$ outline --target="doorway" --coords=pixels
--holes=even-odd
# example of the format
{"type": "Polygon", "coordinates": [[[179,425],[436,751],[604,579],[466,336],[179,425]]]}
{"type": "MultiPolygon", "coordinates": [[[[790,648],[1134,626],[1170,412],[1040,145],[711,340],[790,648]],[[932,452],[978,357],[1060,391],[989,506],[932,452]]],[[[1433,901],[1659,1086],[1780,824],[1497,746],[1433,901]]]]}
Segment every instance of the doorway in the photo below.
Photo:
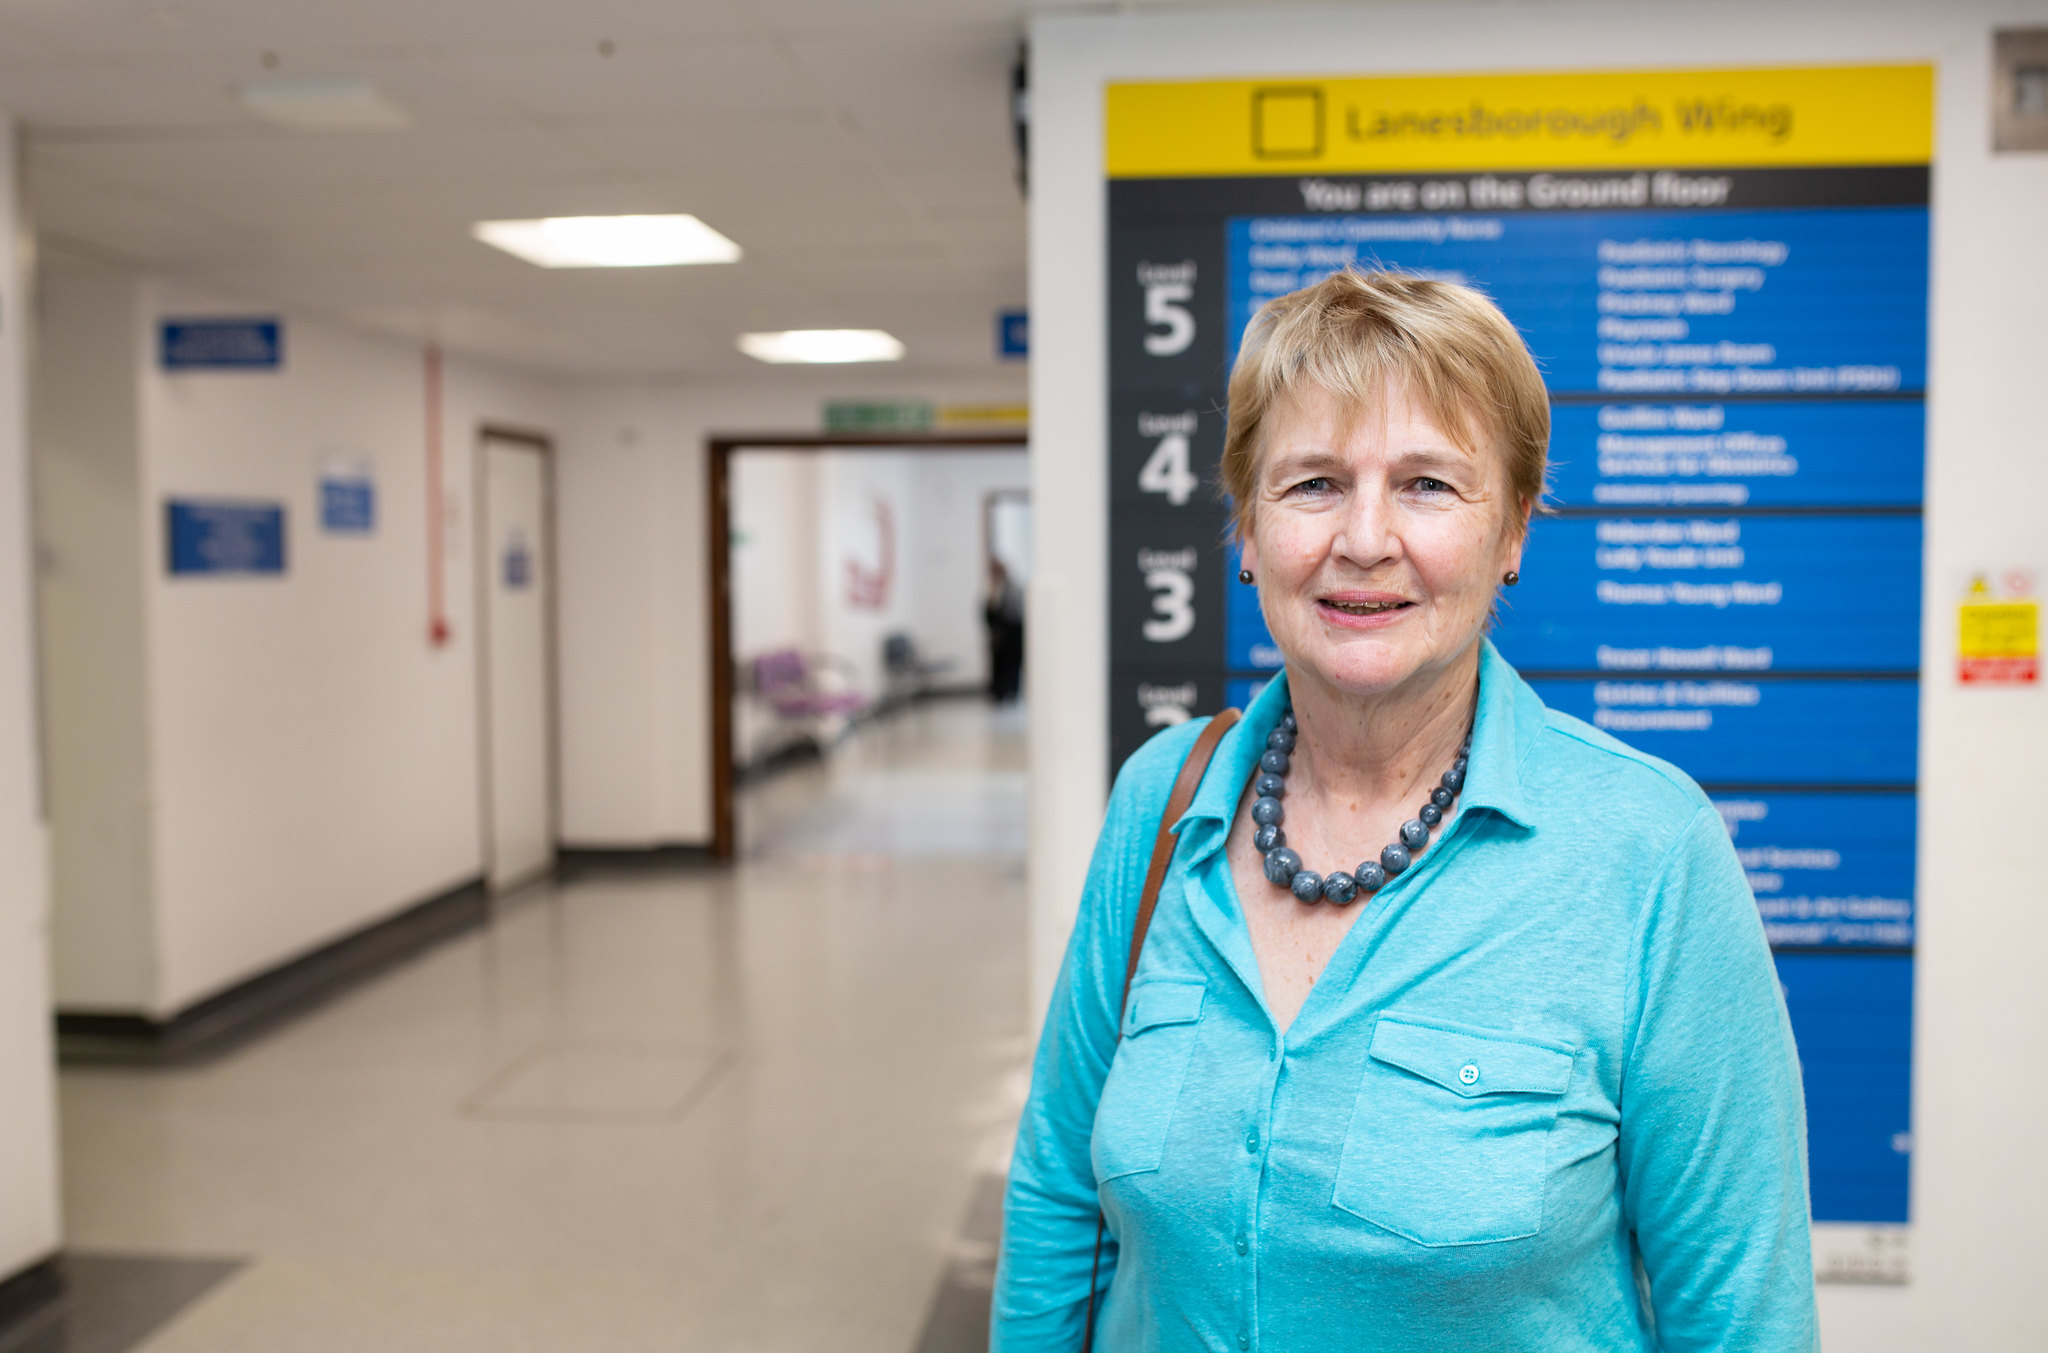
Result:
{"type": "MultiPolygon", "coordinates": [[[[852,703],[841,712],[826,707],[846,683],[810,679],[827,665],[912,672],[915,686],[939,663],[923,667],[916,648],[904,652],[895,628],[890,599],[910,576],[931,576],[933,569],[919,567],[916,541],[904,538],[904,506],[887,493],[840,483],[845,476],[818,472],[796,479],[826,510],[814,543],[828,552],[812,567],[796,563],[859,612],[850,644],[804,646],[793,642],[788,653],[736,653],[734,610],[734,546],[738,533],[732,498],[735,454],[745,451],[800,458],[824,469],[869,459],[805,453],[871,452],[886,460],[892,452],[1024,451],[1028,446],[1025,432],[767,435],[711,438],[708,444],[712,642],[711,761],[714,854],[730,860],[738,850],[737,765],[741,757],[735,717],[736,696],[759,695],[763,681],[789,682],[810,705],[782,702],[783,708],[824,720],[861,717],[852,703]]],[[[987,516],[975,513],[982,500],[978,491],[954,514],[970,534],[965,552],[945,575],[978,595],[980,588],[987,516]]],[[[978,628],[978,603],[971,596],[959,620],[971,630],[978,628]]],[[[886,689],[866,692],[884,704],[892,697],[886,689]]]]}
{"type": "Polygon", "coordinates": [[[552,518],[552,446],[546,439],[531,434],[486,428],[479,439],[477,535],[480,617],[485,873],[491,892],[500,894],[551,872],[555,864],[556,792],[554,642],[554,560],[552,518]]]}

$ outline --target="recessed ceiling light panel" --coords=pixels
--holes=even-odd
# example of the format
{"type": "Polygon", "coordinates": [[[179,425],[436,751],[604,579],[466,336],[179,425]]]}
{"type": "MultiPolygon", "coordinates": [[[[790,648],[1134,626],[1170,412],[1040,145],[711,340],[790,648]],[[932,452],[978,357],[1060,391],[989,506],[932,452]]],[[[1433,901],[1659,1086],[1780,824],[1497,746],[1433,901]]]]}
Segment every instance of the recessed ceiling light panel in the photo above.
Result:
{"type": "Polygon", "coordinates": [[[386,98],[372,83],[358,79],[307,79],[260,80],[243,85],[235,92],[245,108],[263,119],[299,131],[386,131],[409,127],[414,119],[406,109],[386,98]]]}
{"type": "Polygon", "coordinates": [[[896,361],[903,357],[905,349],[900,341],[885,331],[856,329],[830,329],[750,333],[741,334],[736,345],[747,355],[767,363],[842,363],[896,361]]]}
{"type": "Polygon", "coordinates": [[[474,237],[538,266],[549,268],[600,267],[646,267],[737,262],[743,255],[739,246],[691,214],[565,217],[477,222],[471,229],[474,237]]]}

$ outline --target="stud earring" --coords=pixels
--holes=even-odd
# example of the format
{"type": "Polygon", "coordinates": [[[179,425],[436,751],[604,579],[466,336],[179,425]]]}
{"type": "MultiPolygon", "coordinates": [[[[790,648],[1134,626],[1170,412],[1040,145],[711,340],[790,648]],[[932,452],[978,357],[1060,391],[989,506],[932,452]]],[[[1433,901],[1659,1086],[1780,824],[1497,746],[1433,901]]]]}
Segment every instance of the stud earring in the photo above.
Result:
{"type": "Polygon", "coordinates": [[[1238,580],[1241,584],[1250,585],[1254,583],[1254,575],[1247,569],[1241,569],[1238,575],[1238,580]]]}
{"type": "Polygon", "coordinates": [[[1519,581],[1519,572],[1512,570],[1504,575],[1503,582],[1506,586],[1515,586],[1519,581]]]}

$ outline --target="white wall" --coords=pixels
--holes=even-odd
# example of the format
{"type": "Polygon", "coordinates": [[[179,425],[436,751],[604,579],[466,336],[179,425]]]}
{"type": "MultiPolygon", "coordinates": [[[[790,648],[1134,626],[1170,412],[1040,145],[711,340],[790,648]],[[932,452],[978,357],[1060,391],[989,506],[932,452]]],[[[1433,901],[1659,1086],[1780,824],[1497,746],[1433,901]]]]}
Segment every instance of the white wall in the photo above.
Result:
{"type": "Polygon", "coordinates": [[[17,143],[12,123],[0,117],[0,293],[0,1280],[51,1255],[60,1243],[48,986],[48,898],[44,835],[37,796],[37,755],[31,675],[33,630],[30,599],[27,429],[24,411],[29,311],[28,232],[19,214],[17,143]]]}
{"type": "Polygon", "coordinates": [[[906,455],[867,454],[824,455],[819,466],[820,545],[816,583],[822,603],[822,646],[849,675],[852,688],[872,696],[884,690],[886,682],[881,650],[885,635],[912,630],[915,621],[909,577],[912,546],[924,526],[916,510],[915,471],[906,455]]]}
{"type": "Polygon", "coordinates": [[[798,451],[749,450],[732,457],[728,490],[731,545],[732,644],[736,661],[743,663],[763,653],[790,648],[810,652],[821,646],[823,597],[819,585],[819,454],[798,451]]]}
{"type": "Polygon", "coordinates": [[[1939,63],[1922,736],[1920,925],[1915,1056],[1914,1279],[1904,1288],[1823,1288],[1825,1345],[1832,1350],[2008,1349],[2048,1347],[2048,1312],[2035,1281],[2047,1254],[2048,1164],[2037,1126],[2048,1114],[2048,1005],[2037,956],[2048,948],[2048,896],[2037,856],[2040,765],[2048,760],[2048,690],[1962,690],[1953,679],[1953,605],[1972,570],[2023,566],[2048,579],[2048,532],[2041,527],[2048,463],[2038,389],[2048,358],[2047,154],[1993,158],[1988,151],[1990,32],[1996,25],[2048,23],[2042,3],[1787,5],[1740,1],[1712,6],[1456,5],[1042,18],[1033,25],[1032,310],[1037,575],[1031,602],[1033,1012],[1043,1007],[1071,919],[1105,792],[1104,427],[1102,84],[1111,79],[1374,72],[1919,61],[1939,63]]]}
{"type": "Polygon", "coordinates": [[[561,555],[563,840],[570,846],[637,847],[711,840],[710,704],[706,439],[711,435],[816,431],[823,402],[835,398],[919,399],[972,404],[1020,402],[1023,373],[1002,370],[985,377],[935,379],[881,367],[855,371],[773,370],[751,380],[657,384],[592,384],[570,390],[560,443],[557,528],[561,555]]]}
{"type": "Polygon", "coordinates": [[[48,490],[39,527],[51,569],[43,592],[53,770],[59,923],[58,1001],[64,1008],[169,1015],[245,978],[474,877],[480,871],[476,663],[470,502],[477,426],[485,422],[548,429],[560,394],[553,385],[449,361],[444,382],[445,573],[454,637],[443,647],[429,643],[425,359],[422,349],[287,314],[281,372],[162,372],[154,359],[157,322],[167,316],[249,313],[249,304],[175,284],[50,268],[50,407],[38,421],[38,464],[48,490]],[[165,569],[164,500],[182,496],[262,498],[287,505],[287,572],[280,577],[170,576],[165,569]],[[331,457],[365,461],[374,468],[377,525],[369,536],[328,535],[319,528],[318,470],[331,457]],[[126,314],[125,342],[85,354],[126,314]],[[133,422],[95,407],[94,392],[113,407],[133,397],[133,422]],[[140,682],[141,710],[126,707],[140,682]]]}
{"type": "MultiPolygon", "coordinates": [[[[915,512],[921,527],[909,547],[914,630],[924,658],[953,664],[938,680],[946,684],[983,685],[989,678],[987,635],[982,609],[987,590],[987,498],[998,491],[1029,492],[1029,455],[1021,451],[916,453],[915,512]]],[[[1028,583],[1028,555],[1017,580],[1028,583]]]]}

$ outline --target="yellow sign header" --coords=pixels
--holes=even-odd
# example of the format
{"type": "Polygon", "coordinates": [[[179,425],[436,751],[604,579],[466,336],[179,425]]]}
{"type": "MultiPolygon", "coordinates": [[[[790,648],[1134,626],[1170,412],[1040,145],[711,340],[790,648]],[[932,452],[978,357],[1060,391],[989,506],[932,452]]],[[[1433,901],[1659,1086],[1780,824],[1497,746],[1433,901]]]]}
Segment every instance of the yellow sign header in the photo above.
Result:
{"type": "Polygon", "coordinates": [[[1106,129],[1107,173],[1112,177],[1181,177],[1486,170],[1923,164],[1931,160],[1933,68],[1927,65],[1797,68],[1286,79],[1114,84],[1107,88],[1106,129]]]}

